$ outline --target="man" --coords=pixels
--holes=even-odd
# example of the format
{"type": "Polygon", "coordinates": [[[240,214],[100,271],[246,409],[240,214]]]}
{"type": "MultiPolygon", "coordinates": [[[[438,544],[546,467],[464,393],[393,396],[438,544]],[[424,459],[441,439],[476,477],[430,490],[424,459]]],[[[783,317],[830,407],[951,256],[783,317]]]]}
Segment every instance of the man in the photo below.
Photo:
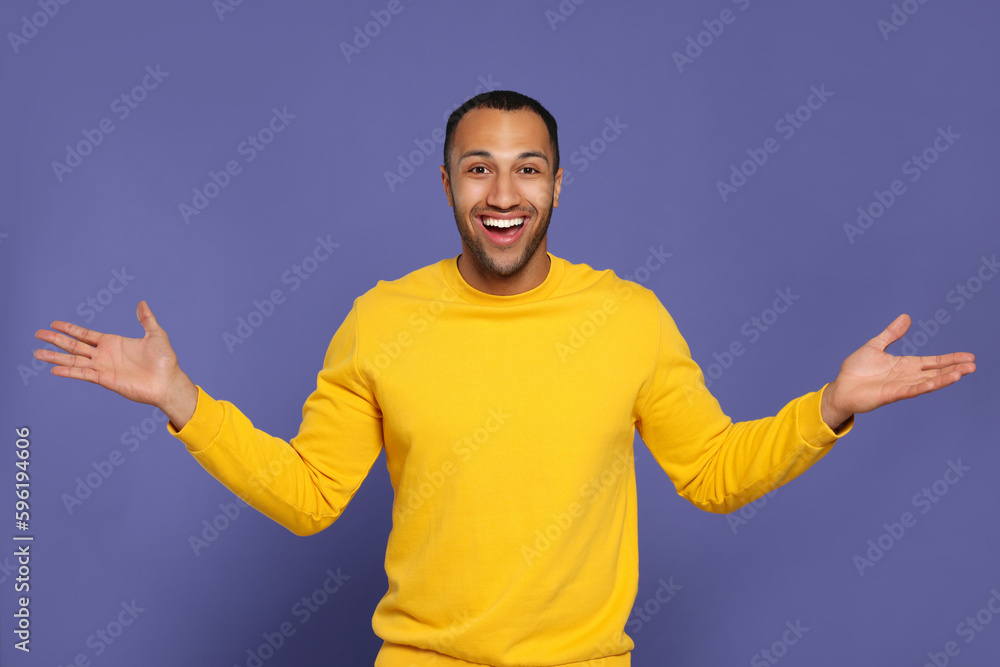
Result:
{"type": "Polygon", "coordinates": [[[132,400],[156,405],[170,417],[170,429],[207,470],[250,504],[299,535],[318,532],[337,520],[384,447],[395,496],[385,564],[390,587],[374,612],[373,629],[384,641],[376,666],[443,665],[629,665],[633,642],[624,632],[638,582],[636,494],[632,449],[635,428],[683,497],[708,511],[731,512],[800,474],[852,428],[854,414],[946,386],[975,370],[973,354],[958,353],[934,357],[894,357],[884,352],[910,325],[904,314],[847,359],[835,381],[789,403],[773,417],[735,424],[719,409],[674,322],[651,290],[547,253],[546,232],[561,186],[556,120],[536,101],[511,91],[496,91],[477,96],[455,111],[447,124],[442,182],[462,239],[462,253],[374,288],[358,298],[333,338],[315,389],[305,404],[300,432],[289,444],[260,431],[230,403],[213,399],[180,369],[167,337],[144,301],[137,310],[146,337],[128,340],[57,321],[36,335],[68,353],[38,350],[35,357],[55,364],[53,374],[96,382],[132,400]]]}

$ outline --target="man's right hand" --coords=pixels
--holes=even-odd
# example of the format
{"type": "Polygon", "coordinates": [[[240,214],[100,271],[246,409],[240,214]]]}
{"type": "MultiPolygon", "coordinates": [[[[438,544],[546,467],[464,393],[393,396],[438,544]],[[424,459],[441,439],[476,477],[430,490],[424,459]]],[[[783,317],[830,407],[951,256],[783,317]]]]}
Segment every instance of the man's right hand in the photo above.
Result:
{"type": "Polygon", "coordinates": [[[66,354],[44,349],[35,349],[34,358],[53,364],[52,375],[79,379],[98,384],[131,400],[156,406],[168,416],[176,429],[180,430],[194,414],[199,390],[180,368],[166,333],[158,324],[146,302],[142,300],[137,307],[137,316],[145,331],[145,336],[138,339],[100,333],[67,322],[57,321],[50,326],[56,331],[42,329],[35,332],[37,338],[64,350],[66,354]]]}

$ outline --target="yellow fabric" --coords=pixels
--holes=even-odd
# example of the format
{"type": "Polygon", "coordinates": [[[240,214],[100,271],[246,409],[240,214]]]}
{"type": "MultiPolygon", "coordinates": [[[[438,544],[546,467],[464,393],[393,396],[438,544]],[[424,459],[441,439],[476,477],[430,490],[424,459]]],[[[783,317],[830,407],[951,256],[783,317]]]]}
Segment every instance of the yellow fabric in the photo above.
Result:
{"type": "Polygon", "coordinates": [[[836,433],[820,420],[821,390],[793,400],[772,417],[733,424],[708,390],[673,320],[652,291],[583,264],[572,264],[553,255],[547,279],[533,290],[509,297],[481,293],[462,280],[454,257],[377,286],[359,298],[332,339],[316,388],[305,403],[299,434],[288,443],[258,430],[230,403],[213,399],[200,388],[196,413],[180,432],[170,429],[209,472],[253,506],[299,536],[321,531],[338,518],[384,448],[395,499],[385,562],[389,586],[373,615],[372,628],[387,643],[376,663],[380,667],[465,664],[546,666],[582,663],[600,667],[628,666],[633,642],[623,631],[638,590],[636,494],[632,447],[636,430],[682,496],[708,512],[731,512],[802,473],[853,426],[853,418],[836,433]]]}

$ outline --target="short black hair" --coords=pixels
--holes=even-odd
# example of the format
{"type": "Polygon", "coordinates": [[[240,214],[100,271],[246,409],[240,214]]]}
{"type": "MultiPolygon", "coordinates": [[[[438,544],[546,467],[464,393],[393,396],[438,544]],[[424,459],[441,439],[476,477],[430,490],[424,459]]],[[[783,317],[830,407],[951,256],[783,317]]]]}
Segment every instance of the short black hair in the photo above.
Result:
{"type": "Polygon", "coordinates": [[[541,117],[547,127],[554,158],[553,175],[558,170],[560,161],[558,143],[557,124],[555,118],[538,102],[532,98],[517,92],[505,90],[496,90],[480,94],[470,99],[457,108],[450,116],[447,123],[443,154],[445,170],[450,173],[449,155],[453,147],[455,130],[463,116],[471,110],[482,108],[511,112],[526,109],[534,112],[541,117]]]}

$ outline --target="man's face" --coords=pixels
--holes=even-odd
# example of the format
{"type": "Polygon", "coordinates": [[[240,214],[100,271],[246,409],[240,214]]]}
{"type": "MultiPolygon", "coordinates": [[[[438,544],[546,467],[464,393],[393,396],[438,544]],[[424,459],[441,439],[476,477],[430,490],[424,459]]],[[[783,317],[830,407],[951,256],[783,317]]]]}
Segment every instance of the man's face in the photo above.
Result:
{"type": "Polygon", "coordinates": [[[475,264],[470,268],[485,280],[490,281],[511,277],[523,270],[535,257],[535,269],[544,264],[543,278],[549,267],[545,253],[545,237],[552,211],[557,205],[563,169],[553,174],[552,165],[554,159],[547,128],[540,116],[529,110],[510,112],[480,108],[468,112],[460,121],[455,131],[450,160],[450,173],[442,167],[442,181],[463,242],[463,255],[475,264]]]}

